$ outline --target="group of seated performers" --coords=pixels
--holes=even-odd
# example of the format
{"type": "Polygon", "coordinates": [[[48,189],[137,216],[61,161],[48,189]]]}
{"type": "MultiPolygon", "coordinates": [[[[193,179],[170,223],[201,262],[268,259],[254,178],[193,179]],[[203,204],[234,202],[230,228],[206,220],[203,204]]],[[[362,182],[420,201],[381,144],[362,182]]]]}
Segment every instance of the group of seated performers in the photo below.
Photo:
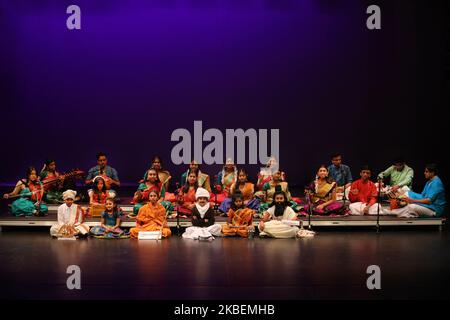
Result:
{"type": "Polygon", "coordinates": [[[100,152],[97,156],[97,165],[89,170],[85,180],[90,207],[84,208],[74,203],[84,198],[76,190],[75,178],[83,171],[76,170],[67,174],[60,174],[56,169],[56,161],[48,160],[39,174],[34,167],[28,168],[25,178],[18,181],[13,191],[4,195],[5,199],[16,198],[11,205],[12,214],[16,216],[46,215],[48,211],[47,203],[61,204],[58,210],[58,223],[51,227],[51,234],[56,237],[69,235],[81,237],[90,234],[99,238],[137,238],[139,231],[161,231],[163,238],[171,235],[166,219],[175,217],[190,218],[193,225],[182,236],[188,239],[212,239],[217,236],[236,236],[246,237],[253,232],[253,219],[260,218],[259,228],[260,235],[279,238],[294,237],[300,229],[292,222],[305,215],[394,215],[400,217],[438,217],[443,214],[445,205],[445,190],[435,164],[426,165],[424,174],[427,182],[421,194],[411,191],[414,172],[402,159],[395,159],[390,167],[377,176],[377,183],[371,182],[372,170],[367,166],[362,166],[359,180],[353,181],[350,168],[342,163],[342,157],[339,153],[332,156],[331,165],[320,165],[314,179],[304,190],[305,199],[292,196],[285,172],[279,170],[277,161],[273,156],[258,174],[256,184],[251,183],[248,174],[243,168],[239,168],[228,158],[221,171],[211,179],[209,175],[200,169],[199,163],[193,160],[181,177],[173,193],[169,192],[171,174],[164,169],[161,157],[154,157],[150,167],[143,175],[133,196],[133,212],[127,217],[136,219],[136,227],[127,232],[120,228],[123,212],[117,204],[118,200],[117,192],[120,182],[117,171],[109,165],[105,154],[100,152]],[[99,210],[100,224],[90,230],[84,223],[85,216],[91,214],[89,210],[99,210]],[[229,217],[224,228],[214,222],[217,215],[229,217]],[[388,206],[381,206],[381,201],[389,202],[388,206]]]}

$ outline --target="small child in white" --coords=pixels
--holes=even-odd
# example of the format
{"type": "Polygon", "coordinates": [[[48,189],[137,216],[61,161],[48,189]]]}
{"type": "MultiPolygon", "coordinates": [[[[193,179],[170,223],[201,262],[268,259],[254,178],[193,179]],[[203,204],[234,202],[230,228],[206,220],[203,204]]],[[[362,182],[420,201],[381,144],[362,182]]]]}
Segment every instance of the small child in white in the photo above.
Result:
{"type": "Polygon", "coordinates": [[[195,240],[202,239],[214,239],[214,236],[221,236],[221,225],[215,223],[215,217],[214,212],[210,205],[209,201],[210,197],[210,193],[206,189],[202,188],[198,188],[195,195],[196,201],[195,207],[192,209],[192,213],[191,218],[192,226],[187,228],[182,237],[186,239],[191,239],[195,240]]]}
{"type": "Polygon", "coordinates": [[[87,235],[89,232],[89,227],[84,222],[84,217],[85,217],[83,209],[79,205],[74,203],[74,200],[77,192],[72,190],[68,190],[63,193],[63,199],[65,203],[58,207],[58,223],[52,226],[50,230],[51,236],[56,237],[69,237],[81,235],[87,235]]]}

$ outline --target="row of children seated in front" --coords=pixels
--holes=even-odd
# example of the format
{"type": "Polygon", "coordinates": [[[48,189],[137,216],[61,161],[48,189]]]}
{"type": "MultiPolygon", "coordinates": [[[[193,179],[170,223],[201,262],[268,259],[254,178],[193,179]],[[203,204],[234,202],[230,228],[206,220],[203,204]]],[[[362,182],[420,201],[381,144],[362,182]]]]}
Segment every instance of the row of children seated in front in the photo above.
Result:
{"type": "MultiPolygon", "coordinates": [[[[160,196],[157,191],[153,190],[149,193],[149,201],[139,209],[136,219],[136,225],[127,232],[120,227],[121,221],[120,211],[113,197],[106,200],[105,210],[102,214],[100,224],[91,228],[85,223],[85,211],[80,205],[74,203],[76,192],[68,189],[63,195],[65,203],[58,208],[58,219],[56,224],[51,227],[50,234],[54,237],[66,238],[71,237],[86,237],[90,235],[99,238],[138,238],[140,232],[159,232],[164,239],[172,235],[167,223],[167,212],[163,205],[157,201],[160,196]]],[[[227,237],[234,236],[247,237],[253,234],[254,230],[253,224],[254,210],[245,206],[242,194],[238,191],[233,194],[226,225],[215,224],[215,213],[210,202],[210,194],[206,189],[198,188],[195,194],[196,201],[191,211],[191,220],[192,226],[188,227],[182,235],[184,239],[201,240],[199,239],[211,240],[215,237],[223,236],[227,237]]],[[[313,234],[298,227],[295,222],[298,218],[294,210],[290,207],[285,193],[278,187],[273,202],[266,212],[264,212],[263,217],[258,226],[260,236],[279,238],[290,238],[308,236],[313,234]]]]}

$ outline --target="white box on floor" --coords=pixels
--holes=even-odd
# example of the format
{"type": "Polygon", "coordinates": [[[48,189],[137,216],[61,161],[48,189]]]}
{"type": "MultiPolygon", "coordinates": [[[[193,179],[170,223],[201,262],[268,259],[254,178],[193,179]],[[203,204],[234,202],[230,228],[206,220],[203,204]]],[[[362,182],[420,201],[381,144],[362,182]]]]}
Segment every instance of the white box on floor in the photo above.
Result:
{"type": "Polygon", "coordinates": [[[138,239],[141,240],[159,240],[162,238],[161,233],[162,232],[156,231],[140,231],[138,234],[138,239]]]}

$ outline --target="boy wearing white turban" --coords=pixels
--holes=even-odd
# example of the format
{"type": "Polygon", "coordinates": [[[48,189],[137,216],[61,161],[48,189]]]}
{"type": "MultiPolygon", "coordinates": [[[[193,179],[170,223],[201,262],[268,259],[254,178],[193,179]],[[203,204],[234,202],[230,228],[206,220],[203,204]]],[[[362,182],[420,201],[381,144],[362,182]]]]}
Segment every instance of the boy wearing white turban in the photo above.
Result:
{"type": "Polygon", "coordinates": [[[58,223],[52,226],[50,230],[51,236],[56,237],[68,236],[83,235],[87,235],[89,231],[89,227],[84,222],[84,212],[80,205],[74,204],[74,200],[76,196],[76,191],[72,190],[68,190],[63,193],[63,198],[65,203],[58,207],[58,223]],[[69,230],[73,234],[68,234],[62,235],[63,231],[67,232],[69,230]]]}
{"type": "Polygon", "coordinates": [[[196,203],[194,208],[192,209],[192,213],[191,217],[192,226],[187,228],[182,237],[186,239],[191,239],[195,240],[202,239],[214,239],[214,236],[221,236],[221,225],[215,223],[215,217],[214,212],[210,205],[209,201],[210,197],[210,193],[206,189],[202,188],[198,188],[195,195],[196,199],[196,203]]]}

